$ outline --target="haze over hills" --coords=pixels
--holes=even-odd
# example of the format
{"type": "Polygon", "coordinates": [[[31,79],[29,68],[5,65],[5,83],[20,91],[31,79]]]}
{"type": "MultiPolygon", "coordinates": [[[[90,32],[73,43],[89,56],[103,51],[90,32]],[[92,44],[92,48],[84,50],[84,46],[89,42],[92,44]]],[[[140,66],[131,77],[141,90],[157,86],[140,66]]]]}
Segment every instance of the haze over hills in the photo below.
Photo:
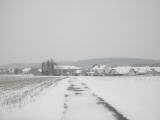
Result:
{"type": "MultiPolygon", "coordinates": [[[[110,66],[129,66],[127,65],[132,66],[160,66],[160,60],[148,59],[132,58],[97,58],[93,59],[89,59],[76,61],[58,62],[58,64],[63,65],[73,65],[78,66],[82,68],[88,68],[92,67],[95,64],[104,64],[110,66]]],[[[28,67],[36,68],[40,68],[41,67],[41,63],[14,63],[12,64],[0,65],[0,68],[20,68],[20,69],[28,67]]]]}
{"type": "Polygon", "coordinates": [[[34,68],[40,68],[41,67],[41,63],[10,63],[12,64],[0,65],[0,68],[17,68],[21,69],[29,67],[34,68]]]}

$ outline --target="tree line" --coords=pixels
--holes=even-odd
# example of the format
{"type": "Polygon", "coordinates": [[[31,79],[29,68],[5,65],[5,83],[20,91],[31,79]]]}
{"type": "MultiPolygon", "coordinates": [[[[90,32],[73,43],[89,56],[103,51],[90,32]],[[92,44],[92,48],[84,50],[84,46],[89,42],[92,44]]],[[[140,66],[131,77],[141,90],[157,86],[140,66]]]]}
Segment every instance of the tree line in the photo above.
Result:
{"type": "Polygon", "coordinates": [[[57,63],[52,59],[42,62],[42,75],[55,75],[55,65],[57,65],[57,63]]]}

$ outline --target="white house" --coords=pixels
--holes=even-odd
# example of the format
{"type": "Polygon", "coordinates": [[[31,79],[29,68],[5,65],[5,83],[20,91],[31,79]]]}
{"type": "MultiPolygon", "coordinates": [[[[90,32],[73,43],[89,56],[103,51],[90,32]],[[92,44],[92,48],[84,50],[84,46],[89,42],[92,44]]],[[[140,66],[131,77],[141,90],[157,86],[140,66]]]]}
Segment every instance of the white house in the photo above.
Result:
{"type": "Polygon", "coordinates": [[[121,66],[113,68],[117,71],[117,74],[122,75],[128,75],[129,71],[130,73],[131,67],[129,66],[121,66]]]}
{"type": "Polygon", "coordinates": [[[136,72],[137,75],[146,75],[148,73],[146,72],[152,71],[151,68],[152,67],[146,66],[142,67],[133,67],[133,68],[136,72]]]}
{"type": "Polygon", "coordinates": [[[54,70],[55,68],[55,74],[58,75],[79,75],[81,71],[81,69],[80,68],[76,66],[64,65],[59,65],[55,66],[54,70]]]}
{"type": "Polygon", "coordinates": [[[119,75],[119,74],[115,68],[112,68],[109,73],[108,75],[113,75],[114,76],[119,75]]]}
{"type": "Polygon", "coordinates": [[[152,67],[156,72],[160,73],[160,67],[152,67]]]}
{"type": "Polygon", "coordinates": [[[132,76],[136,75],[136,70],[135,72],[134,68],[131,68],[127,74],[127,75],[132,76]]]}
{"type": "Polygon", "coordinates": [[[32,68],[24,68],[22,71],[23,74],[29,74],[29,73],[31,69],[32,68]]]}
{"type": "Polygon", "coordinates": [[[94,75],[106,75],[110,73],[111,67],[109,67],[105,65],[99,65],[97,64],[93,66],[91,70],[92,74],[94,73],[94,75]]]}

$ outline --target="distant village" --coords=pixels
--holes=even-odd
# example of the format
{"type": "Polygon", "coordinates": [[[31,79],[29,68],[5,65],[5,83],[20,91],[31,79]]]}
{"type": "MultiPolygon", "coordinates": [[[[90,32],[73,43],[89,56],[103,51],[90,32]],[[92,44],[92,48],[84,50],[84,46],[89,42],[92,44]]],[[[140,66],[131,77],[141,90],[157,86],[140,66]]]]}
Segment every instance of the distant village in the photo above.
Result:
{"type": "Polygon", "coordinates": [[[53,73],[55,74],[44,74],[43,71],[44,71],[42,67],[40,68],[32,68],[30,67],[21,69],[15,68],[1,68],[0,70],[0,74],[11,74],[28,75],[46,75],[63,76],[128,76],[145,75],[160,75],[160,67],[143,66],[139,67],[127,66],[110,66],[98,64],[96,64],[91,67],[92,68],[87,69],[81,68],[77,66],[65,65],[54,65],[53,68],[53,73]]]}

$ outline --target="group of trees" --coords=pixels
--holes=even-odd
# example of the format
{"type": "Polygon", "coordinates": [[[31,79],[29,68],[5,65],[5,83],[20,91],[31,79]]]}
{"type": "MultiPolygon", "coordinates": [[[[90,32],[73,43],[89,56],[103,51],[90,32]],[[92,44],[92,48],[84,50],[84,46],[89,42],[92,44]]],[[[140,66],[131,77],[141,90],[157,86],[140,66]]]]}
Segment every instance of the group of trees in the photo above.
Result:
{"type": "Polygon", "coordinates": [[[42,63],[42,75],[55,75],[55,68],[54,70],[55,66],[56,65],[57,65],[53,60],[53,59],[49,60],[48,60],[42,63]]]}

